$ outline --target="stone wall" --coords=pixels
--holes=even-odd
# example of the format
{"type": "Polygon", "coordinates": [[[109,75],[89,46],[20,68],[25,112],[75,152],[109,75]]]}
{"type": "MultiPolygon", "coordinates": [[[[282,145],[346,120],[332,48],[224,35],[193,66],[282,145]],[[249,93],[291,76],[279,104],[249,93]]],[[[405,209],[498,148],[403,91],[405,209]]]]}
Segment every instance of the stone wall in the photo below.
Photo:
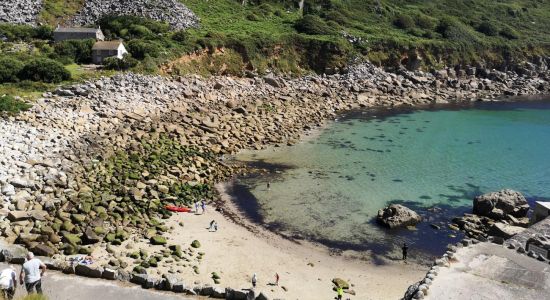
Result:
{"type": "Polygon", "coordinates": [[[118,1],[108,0],[87,0],[82,10],[74,17],[73,22],[76,25],[81,25],[94,24],[102,17],[108,15],[129,15],[149,18],[155,20],[169,23],[173,29],[184,29],[192,27],[197,27],[199,24],[199,19],[195,14],[179,1],[175,0],[122,0],[118,1]]]}
{"type": "Polygon", "coordinates": [[[0,23],[4,22],[22,24],[35,24],[38,16],[42,8],[42,0],[2,0],[0,3],[0,23]]]}

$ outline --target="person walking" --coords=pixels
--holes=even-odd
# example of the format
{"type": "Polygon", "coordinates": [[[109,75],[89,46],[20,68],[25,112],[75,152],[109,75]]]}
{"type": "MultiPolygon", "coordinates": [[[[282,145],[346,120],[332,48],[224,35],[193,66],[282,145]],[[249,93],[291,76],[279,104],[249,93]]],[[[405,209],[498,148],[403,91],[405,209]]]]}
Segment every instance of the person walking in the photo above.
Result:
{"type": "Polygon", "coordinates": [[[252,281],[251,279],[253,287],[254,288],[255,288],[257,283],[257,275],[255,272],[252,277],[252,281]]]}
{"type": "Polygon", "coordinates": [[[195,207],[195,213],[197,214],[199,213],[198,209],[199,211],[199,201],[195,201],[194,205],[195,207]]]}
{"type": "Polygon", "coordinates": [[[408,247],[406,243],[403,243],[402,252],[403,260],[406,260],[407,258],[408,247]]]}
{"type": "Polygon", "coordinates": [[[34,255],[32,252],[28,252],[26,257],[27,261],[23,264],[22,269],[20,275],[20,284],[22,285],[24,281],[28,295],[31,294],[35,289],[37,294],[42,294],[41,279],[45,272],[47,268],[45,264],[40,260],[34,257],[34,255]]]}
{"type": "Polygon", "coordinates": [[[339,286],[336,288],[337,294],[337,298],[338,300],[342,300],[343,294],[343,288],[339,286]]]}
{"type": "Polygon", "coordinates": [[[202,213],[204,213],[206,212],[206,202],[204,199],[201,201],[202,213]]]}
{"type": "Polygon", "coordinates": [[[17,286],[16,274],[15,270],[13,266],[9,266],[9,267],[5,269],[0,272],[0,287],[1,293],[0,295],[2,296],[7,300],[12,300],[15,293],[17,286]]]}
{"type": "Polygon", "coordinates": [[[278,273],[275,274],[275,279],[276,279],[275,281],[275,285],[278,286],[279,285],[279,281],[280,277],[278,273]]]}

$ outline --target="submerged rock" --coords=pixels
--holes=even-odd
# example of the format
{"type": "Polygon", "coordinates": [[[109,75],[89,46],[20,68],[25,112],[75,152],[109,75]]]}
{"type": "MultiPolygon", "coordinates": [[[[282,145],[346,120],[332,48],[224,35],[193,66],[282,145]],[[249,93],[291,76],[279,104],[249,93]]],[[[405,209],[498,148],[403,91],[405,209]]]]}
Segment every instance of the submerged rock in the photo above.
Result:
{"type": "Polygon", "coordinates": [[[413,226],[417,224],[422,221],[422,217],[417,213],[410,209],[402,205],[397,204],[393,204],[378,211],[377,218],[377,222],[381,224],[390,228],[404,227],[409,226],[413,226]]]}

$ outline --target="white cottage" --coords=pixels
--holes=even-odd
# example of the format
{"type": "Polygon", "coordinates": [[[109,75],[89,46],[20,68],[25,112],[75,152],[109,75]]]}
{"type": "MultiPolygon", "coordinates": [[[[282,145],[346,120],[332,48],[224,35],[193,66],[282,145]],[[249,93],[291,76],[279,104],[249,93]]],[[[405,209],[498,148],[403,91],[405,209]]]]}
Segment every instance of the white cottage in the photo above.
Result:
{"type": "Polygon", "coordinates": [[[110,57],[115,57],[122,59],[124,54],[128,53],[124,46],[122,41],[99,41],[94,44],[92,51],[92,60],[94,64],[101,64],[105,58],[110,57]]]}

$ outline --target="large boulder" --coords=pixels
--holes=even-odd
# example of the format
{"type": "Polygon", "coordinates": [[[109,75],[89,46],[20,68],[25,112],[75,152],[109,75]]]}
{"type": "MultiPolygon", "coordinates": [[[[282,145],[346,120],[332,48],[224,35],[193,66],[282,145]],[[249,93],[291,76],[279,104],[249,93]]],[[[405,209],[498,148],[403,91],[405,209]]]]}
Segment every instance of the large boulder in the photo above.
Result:
{"type": "Polygon", "coordinates": [[[75,274],[82,276],[94,278],[102,278],[103,268],[99,267],[94,267],[86,265],[78,264],[75,268],[75,274]]]}
{"type": "Polygon", "coordinates": [[[510,215],[517,218],[521,218],[526,217],[529,209],[529,206],[525,197],[520,193],[516,191],[508,189],[486,194],[476,197],[473,204],[473,212],[478,215],[489,217],[496,220],[501,220],[505,219],[507,215],[510,215]]]}
{"type": "Polygon", "coordinates": [[[382,209],[378,211],[377,218],[377,222],[381,224],[390,228],[404,227],[409,226],[413,226],[422,221],[421,216],[412,210],[402,205],[396,204],[391,204],[391,205],[382,209]]]}
{"type": "Polygon", "coordinates": [[[489,230],[488,234],[492,236],[500,237],[506,239],[510,238],[515,235],[524,231],[526,228],[515,226],[510,225],[502,223],[495,223],[489,230]]]}

